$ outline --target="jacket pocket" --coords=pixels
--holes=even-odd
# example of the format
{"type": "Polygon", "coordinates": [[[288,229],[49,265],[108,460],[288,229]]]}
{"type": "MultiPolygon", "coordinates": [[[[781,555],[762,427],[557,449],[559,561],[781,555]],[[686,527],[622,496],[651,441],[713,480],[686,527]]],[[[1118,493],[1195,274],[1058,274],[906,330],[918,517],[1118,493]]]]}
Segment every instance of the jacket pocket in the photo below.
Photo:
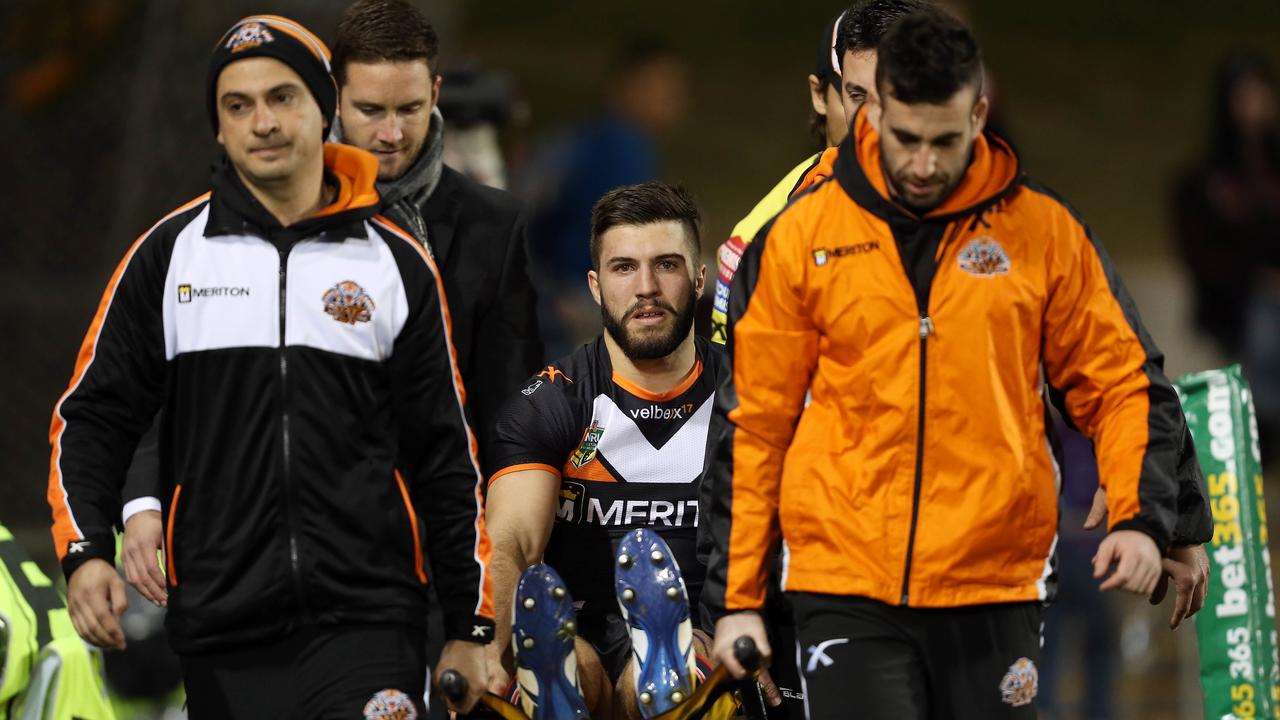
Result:
{"type": "Polygon", "coordinates": [[[425,585],[428,581],[424,568],[423,551],[418,522],[407,487],[399,470],[394,470],[394,476],[407,512],[412,540],[414,563],[414,569],[420,583],[425,585]]]}
{"type": "Polygon", "coordinates": [[[175,520],[178,512],[178,504],[182,487],[181,483],[175,487],[169,510],[168,519],[165,537],[165,554],[167,575],[170,586],[176,588],[178,585],[175,562],[174,531],[175,520]]]}

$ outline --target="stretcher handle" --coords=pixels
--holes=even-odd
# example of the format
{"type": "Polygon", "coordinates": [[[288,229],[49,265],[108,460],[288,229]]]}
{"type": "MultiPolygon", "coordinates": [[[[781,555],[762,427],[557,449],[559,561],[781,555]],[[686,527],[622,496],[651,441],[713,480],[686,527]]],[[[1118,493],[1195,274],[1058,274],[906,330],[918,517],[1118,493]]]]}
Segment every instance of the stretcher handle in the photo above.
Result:
{"type": "MultiPolygon", "coordinates": [[[[463,675],[457,671],[451,669],[443,672],[438,681],[439,688],[448,700],[455,704],[460,704],[465,699],[469,689],[469,684],[463,675]]],[[[486,692],[481,695],[477,704],[483,706],[505,720],[529,720],[528,716],[519,708],[513,705],[502,698],[490,692],[486,692]]]]}

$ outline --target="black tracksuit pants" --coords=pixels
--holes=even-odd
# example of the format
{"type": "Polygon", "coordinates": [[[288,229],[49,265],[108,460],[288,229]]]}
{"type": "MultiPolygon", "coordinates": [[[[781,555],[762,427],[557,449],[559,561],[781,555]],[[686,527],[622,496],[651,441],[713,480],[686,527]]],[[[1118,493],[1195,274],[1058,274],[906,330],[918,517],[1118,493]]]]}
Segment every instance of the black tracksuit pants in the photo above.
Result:
{"type": "Polygon", "coordinates": [[[401,625],[306,627],[284,638],[241,650],[181,657],[187,694],[187,709],[191,720],[228,720],[268,718],[311,720],[370,718],[426,717],[424,695],[426,675],[425,638],[421,631],[401,625]]]}
{"type": "Polygon", "coordinates": [[[797,624],[797,664],[802,672],[808,720],[1034,720],[1036,713],[1032,701],[1037,691],[1041,636],[1041,605],[1036,602],[999,604],[939,609],[919,609],[888,605],[864,598],[788,592],[797,624]]]}

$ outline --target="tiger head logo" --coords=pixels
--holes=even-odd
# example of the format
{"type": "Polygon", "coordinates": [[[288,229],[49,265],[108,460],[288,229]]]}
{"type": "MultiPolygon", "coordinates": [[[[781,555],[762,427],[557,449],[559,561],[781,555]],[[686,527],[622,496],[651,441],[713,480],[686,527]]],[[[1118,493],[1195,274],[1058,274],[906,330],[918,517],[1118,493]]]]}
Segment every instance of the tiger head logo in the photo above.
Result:
{"type": "Polygon", "coordinates": [[[1025,657],[1021,657],[1011,665],[1001,681],[999,686],[1004,703],[1017,707],[1025,706],[1031,703],[1038,693],[1038,671],[1033,661],[1025,657]]]}
{"type": "Polygon", "coordinates": [[[369,322],[376,307],[374,301],[359,284],[350,280],[345,280],[336,284],[325,292],[322,299],[324,304],[324,311],[333,317],[336,321],[353,325],[359,322],[369,322]]]}
{"type": "Polygon", "coordinates": [[[246,22],[230,34],[225,44],[226,49],[234,54],[243,51],[274,41],[274,37],[264,24],[257,22],[246,22]]]}
{"type": "Polygon", "coordinates": [[[1011,263],[1007,254],[996,240],[985,235],[972,241],[960,252],[958,259],[959,268],[966,273],[978,277],[991,277],[1008,274],[1011,268],[1011,263]]]}
{"type": "Polygon", "coordinates": [[[406,693],[397,689],[388,688],[380,691],[370,698],[363,709],[363,717],[367,720],[414,720],[418,719],[418,713],[412,701],[406,693]]]}

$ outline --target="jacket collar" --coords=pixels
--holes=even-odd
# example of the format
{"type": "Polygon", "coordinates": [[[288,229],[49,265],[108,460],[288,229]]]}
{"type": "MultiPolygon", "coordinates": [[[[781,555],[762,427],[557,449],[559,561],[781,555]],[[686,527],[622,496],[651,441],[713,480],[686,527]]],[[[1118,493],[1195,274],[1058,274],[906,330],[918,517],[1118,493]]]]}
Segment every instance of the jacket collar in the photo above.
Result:
{"type": "Polygon", "coordinates": [[[442,171],[441,177],[428,202],[420,206],[423,219],[428,228],[429,240],[433,254],[442,265],[447,261],[454,240],[459,215],[462,208],[462,202],[458,195],[462,175],[446,165],[442,171]]]}
{"type": "Polygon", "coordinates": [[[379,208],[379,197],[374,185],[377,172],[377,160],[372,155],[346,145],[324,144],[324,182],[337,190],[334,201],[316,213],[293,224],[286,228],[257,201],[243,183],[225,154],[214,168],[209,216],[204,231],[205,236],[244,234],[255,235],[273,241],[290,241],[306,237],[335,240],[365,236],[364,221],[374,216],[379,208]]]}
{"type": "Polygon", "coordinates": [[[970,162],[960,183],[940,205],[922,216],[897,203],[890,193],[881,162],[879,136],[872,127],[865,110],[861,108],[855,116],[852,131],[840,147],[834,166],[834,175],[850,197],[864,208],[885,219],[896,217],[924,221],[948,221],[980,213],[1015,190],[1023,180],[1019,158],[1012,145],[989,130],[985,130],[975,141],[970,162]]]}
{"type": "Polygon", "coordinates": [[[791,190],[789,197],[793,197],[818,184],[834,174],[839,151],[839,146],[827,147],[818,157],[816,161],[791,190]]]}

